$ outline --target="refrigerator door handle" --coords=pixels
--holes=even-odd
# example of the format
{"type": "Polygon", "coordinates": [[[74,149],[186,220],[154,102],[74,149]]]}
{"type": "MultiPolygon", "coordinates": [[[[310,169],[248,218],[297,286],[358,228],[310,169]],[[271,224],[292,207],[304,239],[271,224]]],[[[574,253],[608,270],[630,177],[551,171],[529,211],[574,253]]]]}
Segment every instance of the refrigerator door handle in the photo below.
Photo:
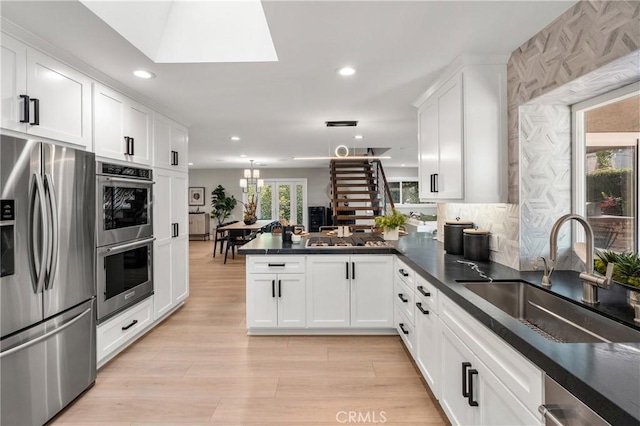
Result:
{"type": "Polygon", "coordinates": [[[49,240],[51,249],[50,250],[50,255],[47,278],[46,282],[45,289],[52,289],[57,269],[59,246],[59,230],[58,213],[57,196],[54,183],[51,175],[45,173],[44,177],[45,191],[48,197],[51,222],[51,231],[49,240]]]}
{"type": "Polygon", "coordinates": [[[1,353],[0,354],[0,359],[27,348],[49,338],[54,335],[60,332],[69,327],[78,321],[84,316],[93,310],[89,308],[65,324],[37,338],[30,341],[26,342],[21,345],[12,348],[1,353]]]}
{"type": "Polygon", "coordinates": [[[46,208],[45,203],[45,193],[41,175],[34,172],[32,176],[32,181],[30,186],[29,207],[29,220],[27,241],[29,256],[29,264],[31,273],[32,281],[34,285],[34,293],[38,293],[42,292],[43,283],[46,276],[45,272],[49,255],[49,244],[43,244],[42,254],[40,260],[40,265],[36,271],[35,258],[34,230],[33,232],[35,213],[35,198],[38,197],[40,205],[41,232],[47,239],[49,234],[47,221],[45,215],[46,208]]]}

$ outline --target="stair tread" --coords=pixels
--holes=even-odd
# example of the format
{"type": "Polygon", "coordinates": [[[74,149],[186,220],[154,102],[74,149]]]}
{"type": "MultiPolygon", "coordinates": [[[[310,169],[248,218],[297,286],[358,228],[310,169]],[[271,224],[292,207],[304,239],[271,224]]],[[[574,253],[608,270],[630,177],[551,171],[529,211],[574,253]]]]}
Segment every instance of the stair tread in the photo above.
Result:
{"type": "Polygon", "coordinates": [[[367,191],[359,190],[356,190],[352,191],[336,191],[336,194],[376,194],[379,192],[375,191],[367,191]]]}
{"type": "Polygon", "coordinates": [[[356,220],[361,219],[359,220],[366,219],[374,219],[379,216],[369,215],[342,215],[338,215],[336,216],[337,220],[356,220]]]}
{"type": "Polygon", "coordinates": [[[371,210],[378,211],[383,209],[383,207],[377,206],[358,206],[356,207],[344,206],[342,207],[336,207],[337,212],[338,211],[344,211],[365,210],[371,210]]]}
{"type": "Polygon", "coordinates": [[[367,187],[374,186],[374,184],[372,183],[344,183],[342,184],[335,184],[336,187],[367,187]]]}
{"type": "Polygon", "coordinates": [[[350,174],[363,173],[372,175],[374,171],[370,170],[364,170],[366,169],[358,170],[346,170],[336,169],[334,172],[338,174],[350,174]]]}
{"type": "Polygon", "coordinates": [[[376,202],[380,201],[378,199],[368,198],[345,198],[347,199],[343,199],[335,200],[339,203],[350,202],[376,202]]]}

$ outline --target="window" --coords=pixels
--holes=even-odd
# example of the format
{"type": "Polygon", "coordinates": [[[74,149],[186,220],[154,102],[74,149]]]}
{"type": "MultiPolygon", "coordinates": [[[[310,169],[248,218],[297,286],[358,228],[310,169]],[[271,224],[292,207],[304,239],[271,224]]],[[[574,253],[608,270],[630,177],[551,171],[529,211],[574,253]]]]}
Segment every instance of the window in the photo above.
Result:
{"type": "Polygon", "coordinates": [[[422,204],[419,197],[418,178],[413,178],[411,179],[391,180],[388,182],[392,198],[395,204],[422,204]]]}
{"type": "Polygon", "coordinates": [[[256,191],[256,186],[249,186],[247,193],[243,194],[243,201],[246,202],[252,195],[256,194],[257,210],[257,218],[263,220],[277,220],[286,219],[289,223],[294,224],[305,225],[306,220],[307,190],[307,183],[306,179],[264,179],[265,185],[256,191]]]}
{"type": "Polygon", "coordinates": [[[638,190],[639,186],[638,159],[638,142],[640,135],[640,84],[637,83],[573,106],[574,124],[574,147],[577,160],[575,170],[575,200],[576,212],[586,217],[594,231],[595,244],[597,248],[619,252],[638,251],[638,190]]]}

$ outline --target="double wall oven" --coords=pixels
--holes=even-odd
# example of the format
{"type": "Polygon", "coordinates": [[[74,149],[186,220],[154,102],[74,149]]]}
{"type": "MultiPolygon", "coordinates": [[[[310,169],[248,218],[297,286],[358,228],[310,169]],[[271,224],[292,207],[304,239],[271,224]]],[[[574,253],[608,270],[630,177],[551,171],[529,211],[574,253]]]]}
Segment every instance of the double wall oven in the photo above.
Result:
{"type": "Polygon", "coordinates": [[[98,322],[102,322],[122,310],[153,294],[153,241],[152,202],[153,186],[152,171],[148,169],[98,162],[96,171],[98,223],[97,236],[97,274],[98,296],[97,312],[98,322]]]}

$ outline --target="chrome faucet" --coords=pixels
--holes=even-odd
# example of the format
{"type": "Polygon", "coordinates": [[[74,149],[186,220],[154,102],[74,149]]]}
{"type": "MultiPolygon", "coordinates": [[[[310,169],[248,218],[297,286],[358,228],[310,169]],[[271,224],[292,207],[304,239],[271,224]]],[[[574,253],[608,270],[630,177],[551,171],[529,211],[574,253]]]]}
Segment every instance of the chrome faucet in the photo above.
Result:
{"type": "Polygon", "coordinates": [[[551,282],[550,277],[555,267],[558,249],[557,244],[558,236],[560,229],[564,223],[570,220],[574,220],[581,224],[586,234],[586,271],[581,273],[579,277],[583,287],[582,301],[588,304],[595,305],[599,303],[598,298],[598,287],[609,289],[611,285],[614,264],[610,261],[607,266],[606,276],[594,273],[594,266],[593,262],[594,254],[594,240],[593,231],[590,225],[584,217],[576,214],[568,214],[559,218],[553,225],[550,235],[550,246],[549,262],[553,265],[549,265],[546,259],[542,258],[545,265],[545,272],[542,281],[542,285],[546,287],[551,287],[551,282]]]}

